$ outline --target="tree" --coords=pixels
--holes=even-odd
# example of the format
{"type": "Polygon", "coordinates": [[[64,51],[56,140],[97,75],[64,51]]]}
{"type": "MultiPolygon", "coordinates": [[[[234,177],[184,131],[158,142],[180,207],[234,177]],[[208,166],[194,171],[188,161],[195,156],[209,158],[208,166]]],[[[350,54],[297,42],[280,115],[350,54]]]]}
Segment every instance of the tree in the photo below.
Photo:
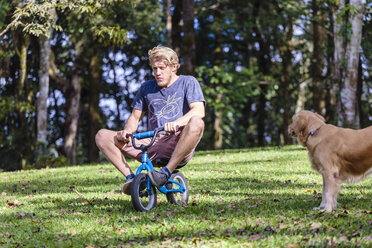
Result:
{"type": "MultiPolygon", "coordinates": [[[[135,0],[73,1],[29,1],[14,0],[0,2],[0,156],[0,167],[8,169],[21,168],[36,161],[36,145],[46,143],[46,153],[58,151],[58,156],[67,156],[70,163],[99,162],[99,153],[94,141],[95,132],[100,128],[121,129],[131,110],[131,104],[140,83],[153,78],[148,63],[147,51],[158,44],[172,46],[180,56],[182,73],[194,74],[201,84],[206,100],[205,134],[197,149],[217,149],[289,144],[290,140],[286,133],[291,114],[298,108],[313,110],[324,113],[328,123],[336,124],[340,115],[340,123],[346,126],[348,96],[352,96],[356,111],[355,124],[360,119],[361,126],[370,125],[371,105],[371,82],[372,32],[370,2],[358,9],[358,1],[330,0],[303,1],[297,0],[228,0],[181,0],[145,1],[135,0]],[[357,27],[362,27],[363,36],[357,37],[357,28],[352,28],[352,22],[357,27]],[[48,13],[55,8],[57,21],[48,13]],[[45,38],[50,34],[50,58],[48,63],[49,41],[45,38]],[[358,38],[362,46],[357,56],[358,38]],[[43,114],[47,105],[47,120],[43,114]]],[[[139,130],[147,129],[146,118],[140,124],[139,130]]]]}
{"type": "Polygon", "coordinates": [[[170,47],[172,46],[172,24],[171,5],[172,0],[164,0],[163,3],[164,8],[164,12],[166,27],[165,42],[165,46],[170,47]]]}
{"type": "Polygon", "coordinates": [[[362,28],[362,16],[363,8],[361,0],[350,0],[350,17],[349,19],[351,31],[351,35],[346,48],[347,71],[344,86],[341,92],[341,101],[343,106],[345,110],[345,120],[346,126],[350,127],[359,128],[360,125],[358,116],[357,95],[357,86],[359,66],[359,56],[361,40],[362,28]]]}
{"type": "Polygon", "coordinates": [[[192,75],[194,74],[195,56],[195,42],[194,19],[194,0],[183,0],[182,6],[183,10],[182,13],[183,24],[182,28],[183,32],[182,43],[182,48],[181,54],[183,62],[182,70],[184,74],[192,75]]]}
{"type": "Polygon", "coordinates": [[[2,31],[0,33],[0,60],[1,70],[0,75],[5,82],[10,82],[2,86],[0,92],[1,95],[0,106],[2,113],[0,114],[2,134],[0,136],[0,168],[19,169],[26,166],[33,157],[33,141],[35,134],[33,119],[34,103],[33,105],[34,89],[32,83],[35,75],[28,77],[32,62],[29,55],[32,49],[34,41],[30,35],[24,33],[18,28],[11,29],[7,24],[11,21],[9,17],[8,13],[15,11],[17,7],[21,7],[25,5],[20,1],[14,1],[2,2],[0,6],[2,7],[0,11],[2,31]]]}
{"type": "Polygon", "coordinates": [[[312,18],[313,40],[313,56],[311,66],[312,77],[313,107],[314,111],[318,113],[323,115],[326,113],[325,104],[325,81],[323,76],[324,64],[324,59],[323,50],[326,32],[324,25],[325,13],[322,9],[320,0],[312,0],[312,8],[313,14],[312,18]]]}
{"type": "Polygon", "coordinates": [[[281,131],[283,135],[284,144],[286,145],[290,144],[290,138],[288,134],[288,129],[290,117],[290,101],[289,86],[292,79],[291,70],[292,72],[292,66],[293,55],[292,55],[294,48],[292,44],[293,38],[293,32],[294,32],[292,15],[288,14],[288,18],[283,18],[282,25],[282,39],[278,38],[279,43],[278,46],[279,53],[282,60],[282,76],[280,79],[281,92],[279,94],[283,102],[283,123],[281,127],[281,131]]]}
{"type": "Polygon", "coordinates": [[[335,56],[335,77],[340,91],[340,95],[338,107],[339,117],[340,124],[349,127],[359,128],[359,123],[357,101],[357,89],[359,58],[359,54],[361,41],[363,8],[362,1],[360,0],[351,0],[348,10],[343,0],[335,3],[336,9],[334,12],[334,18],[335,56]],[[349,16],[344,14],[348,12],[349,16]]]}
{"type": "MultiPolygon", "coordinates": [[[[70,80],[66,80],[58,69],[50,70],[55,72],[52,75],[59,84],[61,91],[65,94],[67,106],[65,128],[64,151],[70,164],[76,163],[76,141],[78,125],[81,85],[80,86],[83,73],[85,53],[84,47],[89,39],[86,37],[94,38],[103,43],[120,45],[127,41],[126,36],[126,31],[117,26],[102,25],[109,19],[112,4],[119,4],[118,1],[106,1],[102,3],[96,2],[86,2],[28,1],[20,8],[15,11],[13,15],[13,21],[0,34],[3,35],[10,29],[14,29],[21,26],[25,35],[33,35],[39,37],[44,35],[48,37],[50,34],[50,29],[55,29],[62,32],[62,26],[54,24],[56,18],[52,18],[48,11],[55,9],[59,11],[59,15],[69,15],[62,20],[67,20],[68,26],[64,32],[69,38],[72,43],[74,54],[74,62],[71,70],[72,74],[70,80]],[[89,31],[83,34],[71,32],[71,30],[78,30],[84,23],[89,31]],[[87,20],[84,22],[78,22],[75,20],[87,20]]],[[[45,131],[46,127],[45,114],[45,105],[48,85],[46,76],[48,61],[42,60],[43,67],[40,70],[41,81],[39,97],[39,101],[38,122],[40,130],[38,140],[39,143],[45,143],[45,131]]],[[[48,44],[43,42],[41,47],[47,58],[49,49],[48,44]]],[[[21,76],[19,88],[19,93],[22,93],[25,76],[21,76]]],[[[27,48],[24,46],[19,54],[24,58],[20,61],[25,61],[25,57],[27,48]]],[[[21,73],[26,72],[22,68],[21,73]]],[[[23,68],[26,63],[22,62],[23,68]]]]}
{"type": "MultiPolygon", "coordinates": [[[[40,156],[46,153],[47,137],[48,132],[47,129],[48,112],[47,109],[47,102],[49,95],[49,80],[50,56],[51,50],[50,39],[53,31],[50,26],[48,35],[41,34],[39,39],[40,49],[40,57],[39,80],[39,93],[37,103],[37,143],[36,147],[37,151],[37,156],[40,156]]],[[[52,23],[55,24],[57,16],[55,8],[46,9],[49,15],[47,18],[50,18],[52,23]]]]}

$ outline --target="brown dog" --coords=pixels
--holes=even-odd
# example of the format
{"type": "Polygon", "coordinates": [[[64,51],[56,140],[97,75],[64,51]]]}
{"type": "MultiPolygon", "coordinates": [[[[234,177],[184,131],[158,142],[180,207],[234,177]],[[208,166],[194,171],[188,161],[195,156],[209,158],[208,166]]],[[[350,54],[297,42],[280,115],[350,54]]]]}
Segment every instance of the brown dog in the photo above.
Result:
{"type": "Polygon", "coordinates": [[[329,213],[337,206],[337,196],[342,182],[357,182],[363,179],[372,173],[372,126],[359,130],[355,130],[337,127],[326,123],[324,118],[318,114],[305,110],[299,112],[292,117],[293,122],[289,127],[289,134],[296,137],[303,146],[307,148],[310,161],[313,169],[319,172],[323,178],[323,185],[322,200],[320,205],[317,209],[323,209],[329,213]]]}

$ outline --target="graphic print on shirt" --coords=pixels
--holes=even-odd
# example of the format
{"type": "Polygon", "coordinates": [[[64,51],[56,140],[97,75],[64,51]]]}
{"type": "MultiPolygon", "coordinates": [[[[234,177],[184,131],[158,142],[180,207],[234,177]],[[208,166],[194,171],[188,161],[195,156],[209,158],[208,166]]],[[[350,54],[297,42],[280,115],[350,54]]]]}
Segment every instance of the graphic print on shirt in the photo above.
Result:
{"type": "Polygon", "coordinates": [[[150,111],[152,112],[152,116],[151,121],[155,120],[159,120],[160,118],[171,119],[175,117],[180,113],[181,109],[177,102],[182,98],[180,97],[176,98],[176,93],[175,93],[171,96],[169,95],[167,100],[161,99],[153,99],[150,103],[150,111]]]}

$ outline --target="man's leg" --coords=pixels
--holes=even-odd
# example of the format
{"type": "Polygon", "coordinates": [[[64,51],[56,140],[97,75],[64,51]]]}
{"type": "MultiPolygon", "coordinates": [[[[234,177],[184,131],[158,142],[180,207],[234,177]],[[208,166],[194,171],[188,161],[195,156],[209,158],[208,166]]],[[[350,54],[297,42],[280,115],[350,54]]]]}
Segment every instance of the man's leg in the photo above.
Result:
{"type": "Polygon", "coordinates": [[[101,151],[110,162],[125,176],[129,176],[128,175],[133,173],[125,159],[125,158],[121,150],[125,144],[125,143],[121,142],[116,139],[117,132],[110,130],[104,129],[102,129],[97,132],[95,139],[96,140],[96,144],[101,151]]]}
{"type": "Polygon", "coordinates": [[[101,151],[110,162],[124,175],[127,179],[126,183],[122,185],[122,191],[127,194],[129,194],[130,186],[133,177],[134,177],[133,173],[125,159],[125,158],[121,150],[122,150],[125,145],[125,143],[118,141],[116,137],[117,132],[110,130],[104,129],[100,129],[97,134],[95,138],[96,144],[101,151]]]}
{"type": "Polygon", "coordinates": [[[149,175],[151,182],[156,186],[160,186],[164,185],[170,176],[171,173],[173,172],[180,162],[184,159],[186,155],[193,151],[202,137],[204,129],[204,121],[199,117],[192,117],[188,123],[184,128],[181,134],[180,138],[170,159],[166,167],[165,167],[160,171],[150,171],[149,175]]]}

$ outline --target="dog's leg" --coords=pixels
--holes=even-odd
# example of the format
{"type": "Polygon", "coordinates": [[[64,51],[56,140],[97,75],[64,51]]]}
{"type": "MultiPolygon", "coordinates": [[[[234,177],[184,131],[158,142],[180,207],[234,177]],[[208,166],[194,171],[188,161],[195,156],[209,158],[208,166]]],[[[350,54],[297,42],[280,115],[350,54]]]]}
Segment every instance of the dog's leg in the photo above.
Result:
{"type": "Polygon", "coordinates": [[[322,200],[320,206],[318,207],[312,208],[315,210],[319,210],[324,208],[326,204],[325,189],[325,185],[326,183],[324,175],[322,174],[323,183],[322,186],[323,186],[322,193],[322,200]]]}
{"type": "Polygon", "coordinates": [[[331,212],[337,205],[337,196],[340,189],[341,183],[341,181],[339,177],[337,172],[333,171],[328,171],[324,173],[325,187],[325,203],[324,210],[327,212],[331,212]]]}

